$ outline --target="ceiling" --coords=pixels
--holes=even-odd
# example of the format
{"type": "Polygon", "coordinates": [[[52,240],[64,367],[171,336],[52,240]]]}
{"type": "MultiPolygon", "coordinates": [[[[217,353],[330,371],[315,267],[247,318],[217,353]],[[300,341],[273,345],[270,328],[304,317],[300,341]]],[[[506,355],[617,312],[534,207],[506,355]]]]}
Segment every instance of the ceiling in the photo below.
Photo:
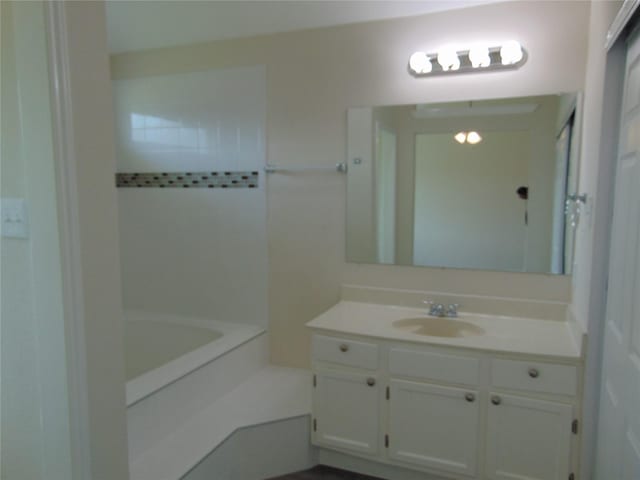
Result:
{"type": "Polygon", "coordinates": [[[398,0],[376,1],[363,0],[321,1],[304,0],[292,1],[258,1],[236,0],[229,1],[205,0],[196,1],[192,0],[108,0],[106,9],[110,52],[114,53],[189,44],[274,33],[418,15],[490,3],[500,0],[433,0],[411,1],[398,0]]]}

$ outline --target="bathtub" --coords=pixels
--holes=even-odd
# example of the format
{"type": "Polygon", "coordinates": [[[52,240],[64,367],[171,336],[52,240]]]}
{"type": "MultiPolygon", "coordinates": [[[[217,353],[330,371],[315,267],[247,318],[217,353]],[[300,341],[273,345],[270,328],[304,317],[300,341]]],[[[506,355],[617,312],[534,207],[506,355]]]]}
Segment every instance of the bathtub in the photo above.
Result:
{"type": "Polygon", "coordinates": [[[235,324],[205,319],[136,311],[127,311],[125,317],[125,350],[127,419],[130,462],[158,441],[179,428],[195,414],[244,381],[268,363],[268,343],[264,329],[254,325],[235,324]]]}
{"type": "Polygon", "coordinates": [[[234,324],[207,319],[136,311],[127,311],[125,318],[125,348],[126,392],[127,407],[170,384],[263,333],[265,329],[252,325],[234,324]]]}

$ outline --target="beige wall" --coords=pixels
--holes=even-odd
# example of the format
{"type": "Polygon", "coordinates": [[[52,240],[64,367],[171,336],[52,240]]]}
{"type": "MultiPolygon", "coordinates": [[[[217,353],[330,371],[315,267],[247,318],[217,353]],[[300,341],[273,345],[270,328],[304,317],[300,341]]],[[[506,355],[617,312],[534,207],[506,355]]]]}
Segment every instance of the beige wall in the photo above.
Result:
{"type": "MultiPolygon", "coordinates": [[[[265,64],[267,69],[267,161],[285,165],[331,165],[344,160],[346,152],[346,109],[351,106],[420,103],[534,95],[583,90],[589,4],[584,2],[509,2],[412,18],[298,32],[120,55],[111,60],[114,79],[242,65],[265,64]],[[514,37],[523,42],[529,53],[528,63],[518,71],[420,79],[407,75],[406,65],[409,55],[416,50],[432,51],[449,42],[500,41],[514,37]]],[[[540,275],[508,274],[385,266],[361,266],[345,263],[345,177],[338,174],[307,174],[303,175],[271,175],[268,180],[269,291],[272,361],[282,364],[302,366],[309,365],[309,333],[303,324],[338,301],[340,283],[346,282],[472,294],[568,300],[568,280],[540,275]]]]}
{"type": "MultiPolygon", "coordinates": [[[[43,433],[40,419],[41,397],[39,388],[36,328],[32,308],[31,247],[27,240],[3,238],[0,244],[2,284],[1,297],[1,383],[1,435],[3,439],[0,477],[40,479],[43,459],[40,447],[43,433]]],[[[0,6],[1,18],[1,69],[2,73],[1,94],[1,189],[3,197],[26,197],[27,191],[20,141],[21,132],[18,100],[13,11],[11,2],[2,2],[0,6]]]]}

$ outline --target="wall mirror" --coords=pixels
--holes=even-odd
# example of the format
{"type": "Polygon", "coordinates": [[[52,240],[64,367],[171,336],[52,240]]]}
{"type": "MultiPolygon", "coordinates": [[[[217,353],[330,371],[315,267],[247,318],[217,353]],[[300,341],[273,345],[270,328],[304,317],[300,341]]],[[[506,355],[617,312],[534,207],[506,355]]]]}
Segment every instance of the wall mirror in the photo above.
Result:
{"type": "Polygon", "coordinates": [[[353,262],[561,274],[570,274],[573,260],[574,226],[565,219],[566,196],[577,194],[580,124],[579,93],[568,93],[530,97],[446,103],[350,108],[347,113],[347,184],[347,261],[353,262]]]}

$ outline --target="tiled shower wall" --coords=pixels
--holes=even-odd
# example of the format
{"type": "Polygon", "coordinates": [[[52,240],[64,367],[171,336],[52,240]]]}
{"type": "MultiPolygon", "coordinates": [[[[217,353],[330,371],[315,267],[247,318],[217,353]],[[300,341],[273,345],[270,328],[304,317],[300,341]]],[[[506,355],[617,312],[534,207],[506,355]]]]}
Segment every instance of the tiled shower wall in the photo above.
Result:
{"type": "Polygon", "coordinates": [[[265,161],[265,118],[266,112],[265,71],[263,67],[242,67],[181,74],[117,80],[113,82],[117,125],[120,244],[125,308],[200,316],[225,321],[267,325],[267,273],[266,200],[263,168],[265,161]],[[210,188],[185,188],[184,179],[207,176],[206,185],[210,188]],[[147,188],[127,188],[133,181],[147,188]],[[225,177],[236,179],[237,183],[221,182],[225,177]]]}

